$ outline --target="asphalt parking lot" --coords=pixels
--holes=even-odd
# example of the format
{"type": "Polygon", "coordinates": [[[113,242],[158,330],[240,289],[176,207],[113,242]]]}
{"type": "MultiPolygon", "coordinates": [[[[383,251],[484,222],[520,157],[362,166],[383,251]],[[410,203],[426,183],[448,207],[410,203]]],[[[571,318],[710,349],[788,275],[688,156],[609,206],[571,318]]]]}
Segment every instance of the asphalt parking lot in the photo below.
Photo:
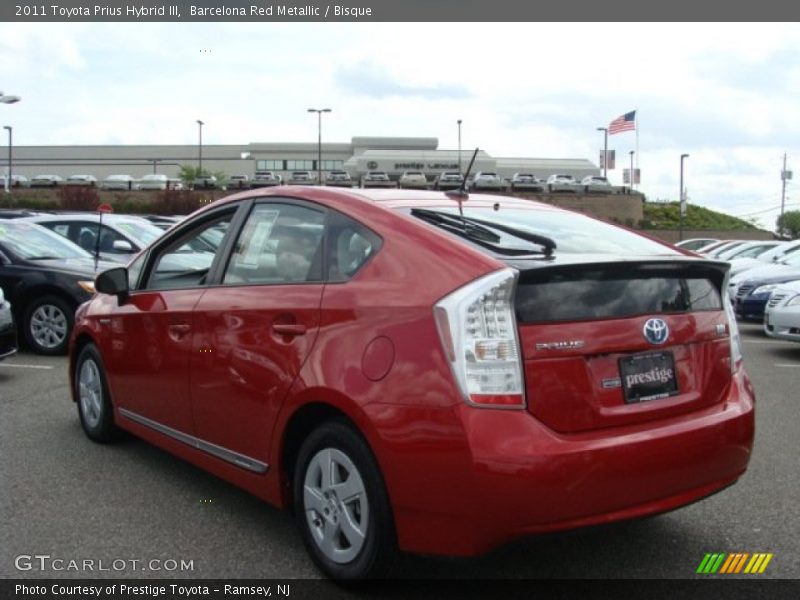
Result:
{"type": "MultiPolygon", "coordinates": [[[[0,364],[0,577],[80,577],[303,578],[319,576],[306,554],[289,513],[282,513],[224,482],[135,438],[107,447],[89,442],[81,431],[75,407],[69,399],[65,358],[51,358],[22,353],[0,364]],[[120,559],[110,571],[86,572],[43,570],[35,562],[28,571],[16,569],[17,556],[37,554],[62,559],[103,561],[107,567],[120,559]],[[192,569],[180,570],[180,561],[191,562],[192,569]]],[[[735,486],[699,503],[659,517],[598,528],[522,540],[475,559],[404,557],[398,567],[402,577],[488,578],[677,578],[692,577],[706,552],[772,552],[774,556],[762,578],[800,578],[800,493],[797,442],[800,438],[800,344],[769,340],[756,325],[742,325],[745,359],[757,393],[757,430],[755,448],[749,471],[735,486]]]]}

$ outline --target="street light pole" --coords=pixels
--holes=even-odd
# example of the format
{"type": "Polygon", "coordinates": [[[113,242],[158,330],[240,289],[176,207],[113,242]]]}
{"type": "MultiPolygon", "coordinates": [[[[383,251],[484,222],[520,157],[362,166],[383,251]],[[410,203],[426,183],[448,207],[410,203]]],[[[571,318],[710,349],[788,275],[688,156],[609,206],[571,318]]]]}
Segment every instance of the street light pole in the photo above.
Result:
{"type": "Polygon", "coordinates": [[[608,128],[602,127],[597,127],[597,131],[603,131],[604,135],[604,140],[603,163],[603,174],[604,178],[607,178],[607,172],[608,154],[607,156],[608,148],[608,128]]]}
{"type": "Polygon", "coordinates": [[[8,170],[6,180],[5,192],[10,193],[13,184],[12,171],[12,126],[3,126],[8,132],[8,170]]]}
{"type": "Polygon", "coordinates": [[[634,162],[634,158],[635,150],[629,151],[630,157],[630,172],[629,179],[630,189],[633,190],[634,188],[635,181],[634,162]]]}
{"type": "Polygon", "coordinates": [[[680,224],[679,241],[683,241],[684,217],[686,210],[686,206],[684,188],[684,160],[689,157],[689,154],[681,154],[680,159],[680,201],[679,208],[680,216],[679,220],[680,224]]]}
{"type": "Polygon", "coordinates": [[[199,143],[198,148],[199,152],[198,167],[198,177],[202,177],[202,129],[204,122],[198,119],[196,121],[199,127],[199,143]]]}
{"type": "Polygon", "coordinates": [[[463,176],[462,168],[461,153],[461,128],[462,120],[458,118],[457,122],[458,126],[458,158],[459,174],[463,176]]]}
{"type": "Polygon", "coordinates": [[[317,173],[317,184],[320,185],[322,184],[321,177],[321,117],[322,113],[329,113],[333,111],[329,108],[319,109],[312,108],[308,108],[307,112],[312,113],[317,113],[318,117],[318,150],[317,173]]]}

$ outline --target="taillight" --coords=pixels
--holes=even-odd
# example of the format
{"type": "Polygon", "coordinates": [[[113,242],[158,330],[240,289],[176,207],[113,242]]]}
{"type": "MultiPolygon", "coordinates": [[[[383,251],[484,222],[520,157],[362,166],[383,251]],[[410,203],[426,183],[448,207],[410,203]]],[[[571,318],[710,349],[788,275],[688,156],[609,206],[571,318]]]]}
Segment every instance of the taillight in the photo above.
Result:
{"type": "Polygon", "coordinates": [[[474,281],[445,297],[434,306],[434,316],[444,351],[464,400],[469,404],[480,407],[521,409],[525,407],[525,398],[520,349],[514,312],[514,295],[518,274],[515,270],[507,268],[492,273],[474,281]]]}
{"type": "Polygon", "coordinates": [[[741,341],[735,314],[732,303],[728,294],[723,294],[723,302],[728,321],[728,327],[730,338],[730,349],[731,355],[730,359],[731,365],[731,372],[734,373],[738,370],[742,363],[741,341]]]}

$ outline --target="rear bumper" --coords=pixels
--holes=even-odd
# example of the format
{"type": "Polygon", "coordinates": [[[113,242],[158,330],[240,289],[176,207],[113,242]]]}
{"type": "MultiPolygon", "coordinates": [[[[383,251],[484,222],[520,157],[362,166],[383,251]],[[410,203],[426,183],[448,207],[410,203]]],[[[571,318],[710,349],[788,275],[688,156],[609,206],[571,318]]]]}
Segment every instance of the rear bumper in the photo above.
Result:
{"type": "MultiPolygon", "coordinates": [[[[588,526],[661,513],[694,502],[733,483],[747,469],[754,437],[754,395],[748,378],[741,370],[734,378],[726,399],[710,408],[662,421],[579,434],[562,435],[550,430],[526,412],[473,409],[463,405],[452,410],[451,436],[459,426],[464,436],[465,445],[451,443],[449,454],[442,446],[424,445],[417,455],[409,448],[382,462],[395,513],[399,544],[405,550],[430,554],[475,555],[524,535],[588,526]]],[[[442,422],[435,423],[440,432],[448,430],[442,422]]]]}

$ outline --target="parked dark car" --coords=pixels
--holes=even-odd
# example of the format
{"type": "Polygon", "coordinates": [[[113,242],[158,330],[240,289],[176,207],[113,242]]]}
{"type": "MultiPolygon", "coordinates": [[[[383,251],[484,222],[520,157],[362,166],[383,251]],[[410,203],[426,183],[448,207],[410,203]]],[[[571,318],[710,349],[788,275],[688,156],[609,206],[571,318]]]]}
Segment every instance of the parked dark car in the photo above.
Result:
{"type": "Polygon", "coordinates": [[[75,308],[94,294],[94,278],[97,273],[115,265],[101,261],[96,265],[92,256],[64,238],[36,224],[17,220],[0,221],[0,287],[11,304],[20,337],[30,349],[38,353],[52,355],[65,353],[73,325],[75,308]]]}
{"type": "Polygon", "coordinates": [[[17,337],[15,324],[10,303],[5,300],[3,289],[0,286],[0,360],[12,355],[17,352],[17,337]]]}
{"type": "Polygon", "coordinates": [[[735,313],[739,319],[759,322],[763,321],[765,309],[773,291],[782,284],[800,279],[800,269],[782,274],[768,277],[748,279],[737,286],[735,298],[735,313]]]}
{"type": "MultiPolygon", "coordinates": [[[[102,273],[96,280],[97,295],[78,309],[70,354],[71,391],[83,429],[90,439],[106,443],[125,429],[293,513],[308,551],[322,571],[335,578],[373,577],[395,563],[395,550],[427,554],[476,555],[520,536],[660,514],[698,500],[732,485],[747,469],[754,435],[754,390],[743,367],[737,326],[724,287],[729,264],[706,260],[585,215],[541,203],[495,195],[469,194],[469,198],[438,192],[297,187],[244,192],[204,207],[161,237],[129,265],[102,273]],[[171,257],[211,230],[221,235],[204,271],[164,269],[171,257]]],[[[114,451],[103,464],[110,470],[121,455],[114,451]]]]}

